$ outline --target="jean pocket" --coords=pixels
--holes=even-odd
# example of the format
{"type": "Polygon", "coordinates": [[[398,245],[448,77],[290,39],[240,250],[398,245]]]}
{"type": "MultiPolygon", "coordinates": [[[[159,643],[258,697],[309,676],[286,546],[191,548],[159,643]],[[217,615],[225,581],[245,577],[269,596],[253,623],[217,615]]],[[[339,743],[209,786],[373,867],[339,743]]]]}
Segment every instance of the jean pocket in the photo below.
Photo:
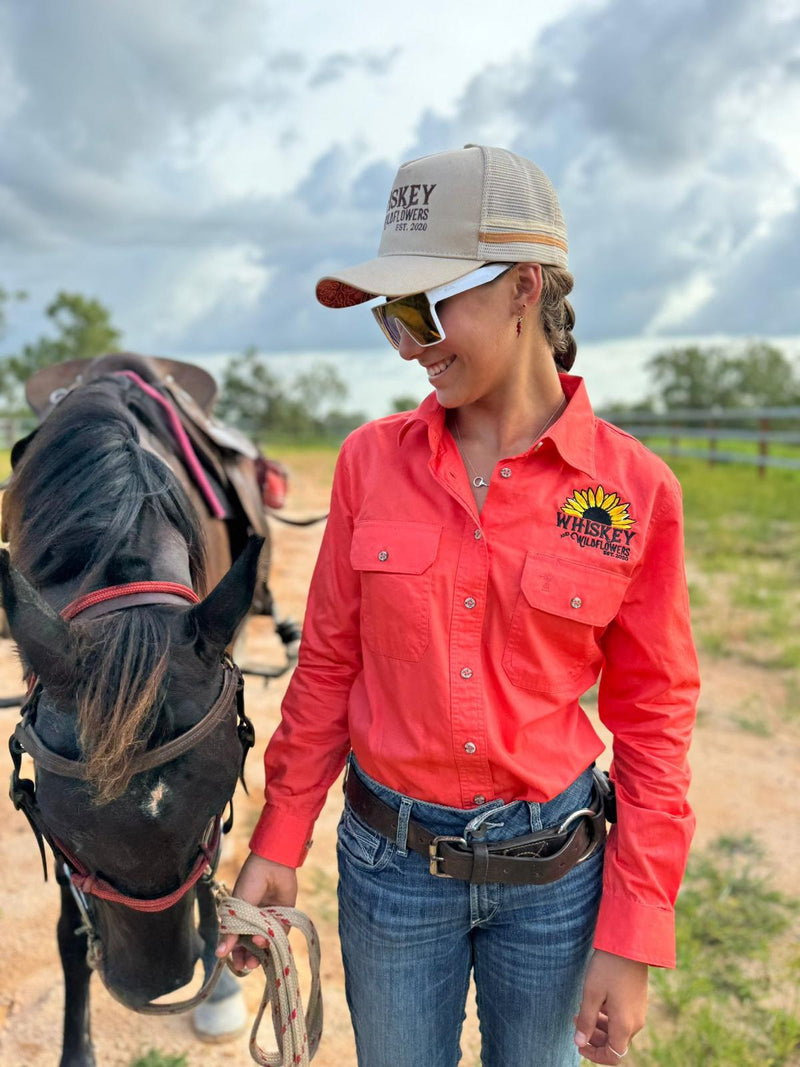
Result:
{"type": "Polygon", "coordinates": [[[395,844],[375,831],[360,820],[353,812],[350,806],[346,804],[337,829],[337,841],[339,850],[349,862],[362,869],[376,872],[386,867],[390,861],[395,850],[395,844]]]}

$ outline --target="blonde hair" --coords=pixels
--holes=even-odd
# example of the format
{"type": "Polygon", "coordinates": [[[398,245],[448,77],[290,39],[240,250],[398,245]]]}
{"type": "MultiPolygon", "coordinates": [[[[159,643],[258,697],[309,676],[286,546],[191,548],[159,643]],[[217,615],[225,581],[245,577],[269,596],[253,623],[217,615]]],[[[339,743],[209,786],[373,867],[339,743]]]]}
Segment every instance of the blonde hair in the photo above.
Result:
{"type": "Polygon", "coordinates": [[[577,350],[577,345],[572,333],[575,322],[574,310],[566,298],[573,288],[574,282],[573,275],[565,269],[550,265],[541,265],[542,289],[539,304],[542,327],[558,368],[566,372],[572,368],[577,350]]]}

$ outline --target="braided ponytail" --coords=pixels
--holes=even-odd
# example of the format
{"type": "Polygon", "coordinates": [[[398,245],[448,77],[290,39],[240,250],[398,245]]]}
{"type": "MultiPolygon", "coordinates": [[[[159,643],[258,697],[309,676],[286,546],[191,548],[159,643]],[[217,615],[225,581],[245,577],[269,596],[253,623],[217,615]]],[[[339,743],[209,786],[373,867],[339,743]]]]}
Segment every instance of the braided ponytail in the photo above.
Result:
{"type": "Polygon", "coordinates": [[[573,288],[574,280],[572,274],[562,268],[550,265],[542,265],[542,290],[539,304],[542,326],[558,369],[567,372],[572,368],[577,350],[577,345],[572,333],[575,322],[574,310],[566,298],[573,288]]]}

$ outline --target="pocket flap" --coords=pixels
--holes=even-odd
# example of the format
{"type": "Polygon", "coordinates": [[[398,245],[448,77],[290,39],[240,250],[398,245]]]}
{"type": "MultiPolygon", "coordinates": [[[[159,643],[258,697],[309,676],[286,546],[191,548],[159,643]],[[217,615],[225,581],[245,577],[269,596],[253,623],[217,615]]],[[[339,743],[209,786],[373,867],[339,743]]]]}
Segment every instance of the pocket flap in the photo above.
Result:
{"type": "Polygon", "coordinates": [[[529,553],[525,562],[521,585],[524,596],[531,606],[540,610],[592,626],[607,626],[618,612],[630,579],[620,574],[573,560],[545,554],[529,553]]]}
{"type": "Polygon", "coordinates": [[[428,569],[436,557],[442,526],[426,523],[367,520],[356,525],[353,534],[350,557],[351,566],[356,570],[392,573],[420,574],[428,569]]]}

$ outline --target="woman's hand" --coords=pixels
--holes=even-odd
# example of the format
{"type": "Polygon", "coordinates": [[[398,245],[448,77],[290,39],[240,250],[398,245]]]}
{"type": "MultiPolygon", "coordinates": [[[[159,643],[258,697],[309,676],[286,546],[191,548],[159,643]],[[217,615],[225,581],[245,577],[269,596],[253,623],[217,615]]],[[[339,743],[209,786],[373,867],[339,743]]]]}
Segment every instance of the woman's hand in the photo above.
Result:
{"type": "Polygon", "coordinates": [[[575,1018],[576,1029],[575,1040],[583,1057],[596,1064],[611,1065],[619,1064],[632,1039],[644,1026],[647,1006],[648,965],[599,950],[592,955],[584,984],[582,1003],[578,1014],[575,1018]]]}
{"type": "MultiPolygon", "coordinates": [[[[251,853],[243,865],[231,894],[257,907],[265,905],[291,907],[295,905],[297,894],[297,875],[295,869],[266,859],[251,853]]],[[[237,935],[229,934],[221,939],[216,951],[217,957],[224,957],[232,952],[234,965],[239,971],[254,969],[259,961],[241,945],[237,945],[237,935]]],[[[266,947],[266,938],[254,935],[253,943],[261,948],[266,947]]]]}

